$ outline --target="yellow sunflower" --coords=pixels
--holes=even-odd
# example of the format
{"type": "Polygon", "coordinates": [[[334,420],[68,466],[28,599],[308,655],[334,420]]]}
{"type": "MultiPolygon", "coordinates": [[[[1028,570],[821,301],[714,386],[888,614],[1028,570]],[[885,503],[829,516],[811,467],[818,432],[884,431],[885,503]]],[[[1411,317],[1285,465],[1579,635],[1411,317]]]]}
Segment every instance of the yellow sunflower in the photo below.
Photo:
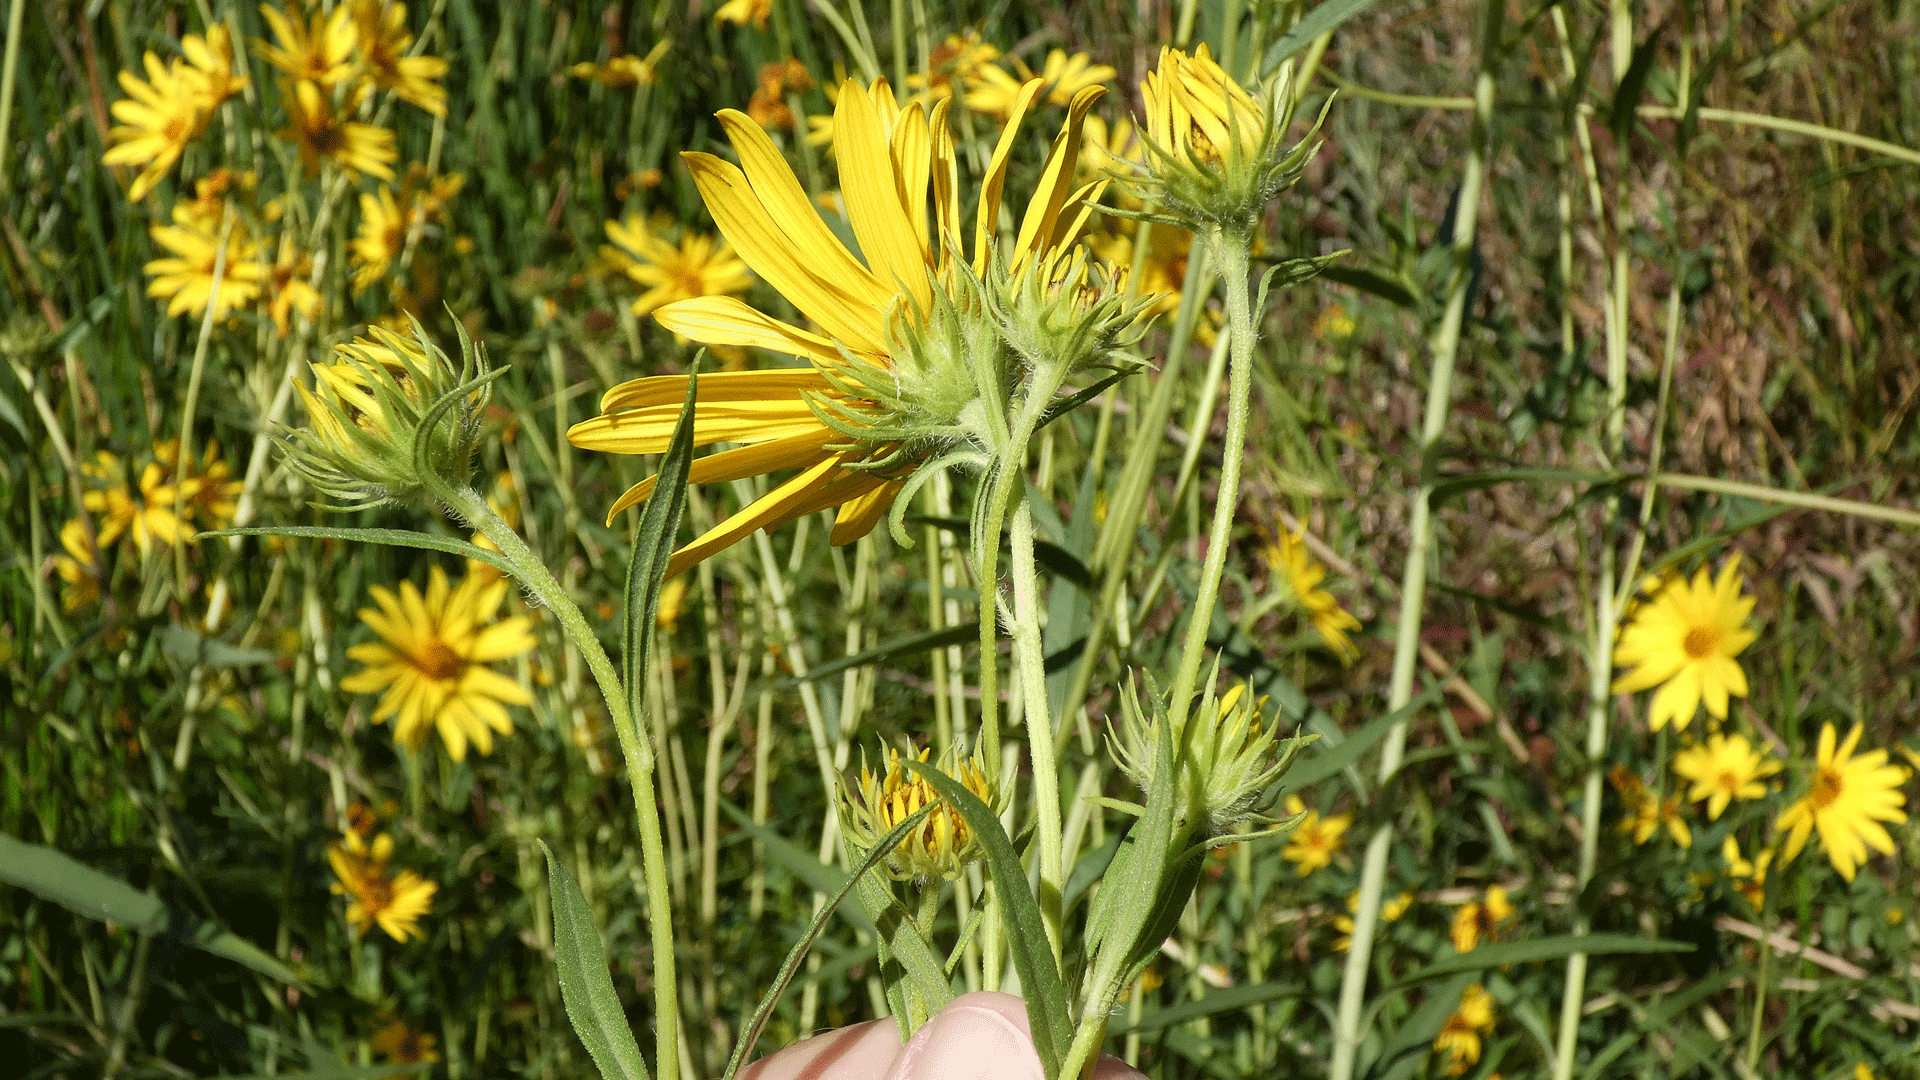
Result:
{"type": "Polygon", "coordinates": [[[1456,913],[1450,931],[1451,941],[1458,953],[1473,951],[1483,939],[1491,940],[1501,923],[1514,916],[1515,910],[1508,898],[1508,892],[1503,886],[1493,885],[1487,889],[1482,899],[1465,903],[1456,913]]]}
{"type": "Polygon", "coordinates": [[[772,0],[727,0],[715,10],[714,19],[716,23],[731,22],[742,26],[751,21],[758,30],[766,30],[772,11],[772,0]]]}
{"type": "Polygon", "coordinates": [[[294,247],[290,236],[284,238],[278,259],[266,269],[266,291],[268,299],[268,313],[279,337],[285,338],[291,331],[291,320],[295,313],[311,321],[322,308],[323,298],[310,282],[312,266],[309,258],[294,247]]]}
{"type": "Polygon", "coordinates": [[[277,8],[262,4],[260,10],[276,40],[276,45],[256,39],[255,46],[261,57],[294,81],[312,83],[319,87],[330,88],[352,75],[352,54],[358,38],[350,7],[342,3],[330,12],[316,9],[305,22],[297,13],[290,15],[277,8]]]}
{"type": "Polygon", "coordinates": [[[1730,696],[1746,697],[1749,683],[1735,657],[1756,639],[1756,633],[1745,626],[1755,600],[1743,594],[1738,554],[1712,579],[1703,566],[1689,583],[1676,578],[1640,605],[1622,632],[1615,653],[1615,665],[1634,668],[1614,682],[1613,692],[1628,693],[1659,686],[1648,717],[1652,729],[1661,730],[1671,720],[1678,729],[1686,729],[1702,702],[1713,717],[1725,720],[1730,696]]]}
{"type": "Polygon", "coordinates": [[[299,149],[304,167],[311,173],[321,158],[329,158],[351,175],[365,174],[389,182],[394,178],[390,165],[398,156],[393,132],[377,126],[349,120],[357,108],[361,93],[351,93],[336,112],[317,83],[302,80],[292,84],[282,98],[288,113],[289,125],[278,134],[295,143],[299,149]]]}
{"type": "Polygon", "coordinates": [[[77,518],[64,523],[60,531],[60,541],[66,553],[53,556],[53,566],[62,583],[62,606],[64,611],[72,612],[91,605],[99,598],[103,577],[100,557],[84,522],[77,518]]]}
{"type": "Polygon", "coordinates": [[[392,263],[400,256],[404,248],[408,227],[407,216],[390,188],[382,184],[377,193],[363,192],[360,196],[360,219],[356,233],[350,244],[350,259],[353,265],[352,290],[356,295],[383,279],[392,263]]]}
{"type": "Polygon", "coordinates": [[[1807,794],[1788,808],[1776,823],[1776,830],[1788,833],[1782,861],[1794,860],[1816,828],[1831,863],[1844,879],[1851,883],[1858,867],[1868,859],[1868,848],[1892,855],[1895,843],[1881,822],[1905,822],[1904,797],[1899,789],[1910,778],[1906,768],[1889,764],[1886,750],[1875,750],[1853,756],[1864,728],[1857,724],[1837,747],[1835,727],[1824,723],[1818,743],[1816,768],[1807,794]]]}
{"type": "Polygon", "coordinates": [[[964,85],[984,67],[1000,57],[999,48],[983,40],[975,29],[961,33],[950,34],[943,42],[932,49],[928,59],[929,73],[912,73],[908,77],[908,89],[916,91],[925,91],[936,100],[953,98],[956,82],[964,85]]]}
{"type": "Polygon", "coordinates": [[[328,858],[337,880],[331,887],[332,893],[350,897],[345,918],[363,935],[376,924],[397,942],[404,942],[416,932],[418,920],[429,912],[438,886],[408,869],[389,875],[387,866],[394,846],[390,836],[380,833],[369,845],[357,832],[349,832],[342,842],[329,845],[328,858]]]}
{"type": "Polygon", "coordinates": [[[445,572],[435,567],[424,597],[411,582],[402,582],[398,594],[377,585],[370,590],[379,609],[361,608],[359,617],[384,640],[351,646],[348,656],[368,666],[341,682],[342,689],[354,693],[384,692],[372,718],[378,723],[394,717],[396,741],[411,752],[418,752],[431,729],[437,729],[452,759],[462,761],[470,741],[482,755],[491,754],[494,733],[511,734],[512,722],[503,704],[529,705],[532,697],[521,685],[488,667],[488,663],[517,656],[534,648],[530,617],[518,616],[492,621],[509,589],[505,579],[466,578],[457,589],[450,586],[445,572]]]}
{"type": "Polygon", "coordinates": [[[228,98],[246,88],[250,80],[235,70],[235,58],[231,39],[225,26],[217,23],[208,27],[205,37],[189,34],[182,37],[181,48],[187,63],[183,73],[194,87],[197,107],[208,114],[218,109],[228,98]]]}
{"type": "MultiPolygon", "coordinates": [[[[942,102],[928,114],[917,102],[901,109],[884,80],[865,88],[849,79],[837,97],[833,137],[853,234],[866,262],[850,253],[816,212],[786,161],[759,125],[735,109],[718,114],[742,166],[700,152],[682,155],[723,235],[751,269],[791,301],[819,332],[785,324],[730,296],[707,296],[666,304],[653,314],[667,330],[710,345],[757,347],[806,358],[809,367],[700,375],[694,439],[697,446],[727,441],[748,444],[694,461],[690,483],[732,480],[789,468],[802,470],[676,553],[669,577],[750,534],[819,510],[840,507],[830,542],[845,545],[872,530],[913,471],[938,446],[932,440],[910,447],[886,434],[901,429],[902,400],[920,403],[952,432],[963,400],[931,401],[925,370],[910,354],[935,306],[935,290],[998,265],[1018,274],[1029,264],[1049,266],[1084,223],[1100,185],[1070,186],[1083,118],[1099,91],[1087,90],[1074,102],[1010,251],[995,252],[991,242],[1017,125],[1042,85],[1030,82],[994,153],[980,194],[971,267],[942,237],[960,243],[957,161],[942,102]]],[[[686,395],[684,378],[665,376],[631,381],[606,392],[601,416],[572,427],[568,439],[581,448],[637,455],[664,451],[686,395]]],[[[647,497],[651,478],[628,490],[611,508],[609,518],[647,497]]]]}
{"type": "Polygon", "coordinates": [[[191,314],[197,316],[205,312],[211,299],[216,321],[235,309],[252,305],[261,294],[265,270],[259,260],[259,245],[248,238],[245,227],[236,220],[231,224],[224,249],[225,257],[217,297],[214,293],[214,272],[221,255],[222,213],[202,214],[191,204],[182,203],[173,207],[173,225],[150,227],[151,238],[170,255],[147,262],[142,269],[152,278],[146,291],[150,297],[168,300],[167,315],[191,314]]]}
{"type": "Polygon", "coordinates": [[[630,54],[612,58],[603,64],[584,62],[574,64],[567,70],[571,76],[593,81],[612,88],[653,85],[657,78],[657,66],[671,45],[670,40],[662,38],[649,52],[645,58],[630,54]]]}
{"type": "Polygon", "coordinates": [[[1477,983],[1464,988],[1457,1010],[1450,1015],[1432,1045],[1435,1053],[1448,1056],[1444,1071],[1446,1075],[1460,1075],[1481,1057],[1482,1037],[1492,1031],[1495,1025],[1493,996],[1477,983]]]}
{"type": "Polygon", "coordinates": [[[1743,857],[1736,839],[1730,835],[1723,841],[1722,856],[1728,865],[1727,876],[1756,912],[1762,911],[1766,876],[1775,851],[1770,847],[1762,849],[1751,862],[1743,857]]]}
{"type": "Polygon", "coordinates": [[[129,201],[140,201],[178,161],[187,144],[199,133],[205,114],[200,103],[199,80],[176,62],[164,65],[154,53],[146,52],[143,61],[148,78],[144,81],[125,70],[117,75],[127,97],[113,103],[111,113],[120,122],[108,132],[112,145],[101,157],[105,165],[144,165],[128,191],[129,201]]]}
{"type": "Polygon", "coordinates": [[[1676,752],[1672,765],[1674,772],[1693,784],[1687,796],[1690,801],[1709,800],[1709,820],[1716,820],[1733,799],[1755,799],[1764,797],[1767,787],[1760,781],[1780,771],[1783,764],[1756,751],[1745,737],[1740,735],[1727,736],[1715,734],[1704,743],[1676,752]]]}
{"type": "Polygon", "coordinates": [[[1327,572],[1309,553],[1304,542],[1304,529],[1291,533],[1283,532],[1261,552],[1270,570],[1283,576],[1301,610],[1306,614],[1322,638],[1345,665],[1360,655],[1359,649],[1352,644],[1347,632],[1361,627],[1360,622],[1341,607],[1336,598],[1319,586],[1327,572]]]}
{"type": "Polygon", "coordinates": [[[1290,795],[1285,802],[1289,814],[1305,814],[1304,818],[1291,832],[1281,853],[1284,858],[1295,864],[1297,875],[1303,877],[1329,865],[1344,846],[1344,834],[1353,823],[1350,815],[1340,815],[1324,818],[1315,810],[1308,810],[1300,796],[1290,795]]]}
{"type": "Polygon", "coordinates": [[[745,264],[725,241],[687,229],[677,247],[654,233],[644,220],[633,214],[624,221],[609,221],[604,228],[616,247],[608,256],[629,278],[648,289],[631,305],[634,315],[646,315],[667,304],[700,297],[730,296],[747,290],[754,281],[745,264]]]}
{"type": "MultiPolygon", "coordinates": [[[[82,506],[99,516],[96,543],[103,551],[123,536],[130,536],[143,558],[156,542],[169,545],[180,543],[192,534],[188,521],[174,512],[177,498],[183,495],[190,506],[199,489],[199,480],[190,479],[184,482],[184,492],[173,480],[168,469],[158,461],[149,461],[142,471],[137,486],[140,495],[136,498],[125,484],[114,482],[101,488],[83,492],[82,506]]],[[[117,470],[117,459],[103,452],[100,456],[102,466],[117,470]]]]}
{"type": "Polygon", "coordinates": [[[397,1020],[386,1024],[373,1033],[369,1040],[369,1047],[381,1061],[399,1064],[440,1061],[435,1036],[412,1028],[403,1022],[397,1020]]]}
{"type": "Polygon", "coordinates": [[[353,0],[351,12],[360,55],[374,86],[390,91],[434,116],[446,115],[447,91],[437,82],[447,71],[448,62],[440,57],[407,55],[414,38],[407,28],[407,5],[389,0],[353,0]]]}

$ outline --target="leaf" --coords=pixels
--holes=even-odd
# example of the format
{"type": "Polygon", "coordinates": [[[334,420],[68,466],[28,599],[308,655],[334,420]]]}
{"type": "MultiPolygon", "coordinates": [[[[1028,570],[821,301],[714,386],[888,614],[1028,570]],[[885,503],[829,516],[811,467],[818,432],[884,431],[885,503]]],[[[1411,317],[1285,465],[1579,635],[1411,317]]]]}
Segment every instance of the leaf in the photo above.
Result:
{"type": "Polygon", "coordinates": [[[343,528],[304,526],[270,526],[227,529],[198,533],[194,539],[239,536],[283,536],[299,538],[319,538],[407,547],[445,552],[482,562],[511,575],[514,568],[498,554],[481,548],[464,540],[403,530],[368,528],[343,528]]]}
{"type": "Polygon", "coordinates": [[[83,916],[125,926],[141,934],[164,936],[236,962],[271,978],[298,986],[307,985],[290,968],[243,939],[210,923],[201,923],[182,912],[173,910],[157,897],[139,891],[123,881],[79,863],[56,849],[23,842],[0,832],[0,881],[15,885],[83,916]]]}
{"type": "Polygon", "coordinates": [[[1270,75],[1284,61],[1298,52],[1319,36],[1332,30],[1372,6],[1375,0],[1328,0],[1312,9],[1268,49],[1262,64],[1262,78],[1270,75]]]}
{"type": "Polygon", "coordinates": [[[802,961],[836,909],[860,879],[889,854],[936,808],[931,802],[903,820],[880,840],[826,904],[820,907],[802,938],[793,946],[775,979],[743,1031],[723,1076],[723,1080],[732,1080],[757,1043],[779,999],[791,983],[802,961]]]}
{"type": "Polygon", "coordinates": [[[201,635],[185,625],[173,624],[162,629],[158,636],[162,651],[168,656],[184,664],[218,667],[240,666],[271,662],[279,658],[277,654],[262,650],[241,648],[201,635]]]}
{"type": "Polygon", "coordinates": [[[699,356],[688,373],[688,387],[684,403],[650,494],[641,513],[625,588],[626,614],[622,673],[629,701],[629,717],[640,730],[640,743],[648,745],[647,726],[639,721],[645,714],[647,661],[663,578],[670,562],[687,498],[687,479],[691,466],[698,383],[699,356]]]}
{"type": "Polygon", "coordinates": [[[1461,973],[1448,983],[1431,993],[1389,1038],[1379,1057],[1372,1062],[1365,1073],[1367,1080],[1387,1076],[1397,1076],[1410,1070],[1417,1060],[1413,1055],[1431,1043],[1442,1029],[1447,1019],[1456,1010],[1462,992],[1473,982],[1473,976],[1461,973]]]}
{"type": "Polygon", "coordinates": [[[1237,987],[1208,994],[1203,998],[1143,1014],[1138,1022],[1116,1021],[1109,1030],[1114,1034],[1155,1030],[1222,1013],[1236,1012],[1251,1006],[1289,997],[1307,997],[1313,992],[1307,986],[1290,983],[1262,983],[1237,987]]]}
{"type": "Polygon", "coordinates": [[[252,1074],[241,1077],[218,1076],[211,1080],[383,1080],[387,1077],[419,1074],[435,1068],[437,1063],[431,1060],[407,1064],[395,1063],[365,1066],[338,1065],[297,1072],[279,1072],[272,1074],[252,1074]]]}
{"type": "Polygon", "coordinates": [[[1661,28],[1657,25],[1643,42],[1634,47],[1627,69],[1621,78],[1612,102],[1609,125],[1617,138],[1625,138],[1630,132],[1637,115],[1637,110],[1656,58],[1661,28]]]}
{"type": "Polygon", "coordinates": [[[1446,502],[1458,495],[1508,482],[1587,483],[1603,485],[1621,484],[1640,478],[1624,474],[1596,472],[1591,470],[1541,467],[1537,468],[1518,468],[1471,473],[1444,475],[1436,479],[1429,497],[1429,507],[1437,510],[1446,502]]]}
{"type": "Polygon", "coordinates": [[[1301,790],[1334,775],[1353,763],[1370,748],[1384,739],[1394,726],[1404,721],[1415,712],[1436,702],[1439,696],[1438,691],[1432,687],[1399,709],[1375,719],[1328,749],[1292,766],[1280,780],[1272,798],[1264,799],[1260,805],[1269,805],[1281,795],[1301,790]]]}
{"type": "Polygon", "coordinates": [[[603,944],[587,901],[577,885],[543,840],[538,842],[547,862],[557,969],[565,1008],[571,1024],[593,1060],[603,1080],[648,1080],[647,1070],[608,972],[603,944]]]}
{"type": "Polygon", "coordinates": [[[1666,1030],[1669,1021],[1674,1017],[1690,1010],[1699,1002],[1722,991],[1742,970],[1731,966],[1671,997],[1663,998],[1658,1005],[1650,1008],[1635,1029],[1618,1036],[1590,1061],[1584,1074],[1586,1080],[1598,1080],[1606,1075],[1606,1066],[1641,1042],[1651,1031],[1666,1030]]]}
{"type": "Polygon", "coordinates": [[[1484,946],[1445,958],[1405,976],[1391,984],[1389,989],[1401,989],[1454,974],[1513,964],[1561,959],[1578,952],[1588,955],[1652,954],[1690,952],[1696,948],[1692,944],[1647,938],[1639,935],[1611,934],[1564,935],[1541,939],[1484,946]]]}
{"type": "Polygon", "coordinates": [[[912,656],[948,646],[975,643],[979,636],[979,624],[976,619],[955,626],[919,632],[894,639],[856,654],[839,658],[810,668],[806,675],[788,679],[786,685],[792,686],[833,676],[850,669],[912,656]]]}
{"type": "Polygon", "coordinates": [[[1321,269],[1321,276],[1328,280],[1386,300],[1398,306],[1413,309],[1419,307],[1419,301],[1413,291],[1404,284],[1379,273],[1361,268],[1333,265],[1321,269]]]}
{"type": "Polygon", "coordinates": [[[1047,1078],[1058,1076],[1063,1055],[1071,1042],[1066,996],[1038,904],[1028,885],[1026,873],[995,812],[956,780],[931,765],[909,759],[901,763],[925,779],[965,821],[984,847],[996,896],[1001,907],[1012,956],[1026,1000],[1033,1043],[1047,1078]]]}

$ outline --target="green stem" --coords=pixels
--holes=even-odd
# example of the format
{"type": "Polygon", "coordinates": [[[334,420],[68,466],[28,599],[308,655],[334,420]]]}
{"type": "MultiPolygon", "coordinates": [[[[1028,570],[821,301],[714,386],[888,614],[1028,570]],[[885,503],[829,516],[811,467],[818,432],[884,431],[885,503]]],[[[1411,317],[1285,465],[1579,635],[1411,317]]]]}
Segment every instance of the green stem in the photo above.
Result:
{"type": "MultiPolygon", "coordinates": [[[[1451,385],[1462,330],[1493,109],[1501,7],[1497,0],[1489,0],[1482,17],[1481,64],[1475,83],[1475,119],[1465,159],[1456,210],[1447,306],[1433,340],[1434,355],[1416,464],[1419,472],[1409,523],[1410,545],[1403,572],[1394,661],[1389,689],[1388,712],[1399,709],[1411,700],[1433,529],[1430,513],[1431,481],[1426,475],[1427,456],[1441,436],[1449,414],[1451,385]]],[[[1351,1080],[1361,1036],[1360,1023],[1394,827],[1390,816],[1374,832],[1365,851],[1351,947],[1343,970],[1329,1080],[1351,1080]]],[[[1379,777],[1382,787],[1396,775],[1404,756],[1408,724],[1404,720],[1390,730],[1382,749],[1379,777]]]]}
{"type": "Polygon", "coordinates": [[[1019,667],[1033,777],[1033,797],[1039,865],[1039,905],[1056,964],[1061,960],[1061,903],[1064,887],[1059,780],[1039,621],[1038,584],[1035,560],[1032,512],[1024,498],[1013,512],[1011,527],[1011,568],[1014,596],[1014,654],[1019,667]]]}
{"type": "Polygon", "coordinates": [[[519,581],[558,618],[563,630],[587,662],[601,692],[625,760],[641,836],[643,870],[654,964],[655,1018],[657,1034],[655,1075],[667,1080],[679,1077],[677,980],[672,908],[660,817],[654,783],[655,751],[627,707],[628,698],[615,666],[586,617],[539,558],[478,492],[469,487],[452,488],[433,482],[437,498],[493,541],[519,581]]]}
{"type": "Polygon", "coordinates": [[[1250,402],[1256,326],[1249,290],[1249,235],[1244,231],[1215,230],[1213,248],[1224,289],[1232,343],[1229,370],[1228,421],[1221,470],[1205,559],[1172,687],[1168,720],[1171,731],[1182,731],[1203,661],[1237,508],[1250,402]]]}

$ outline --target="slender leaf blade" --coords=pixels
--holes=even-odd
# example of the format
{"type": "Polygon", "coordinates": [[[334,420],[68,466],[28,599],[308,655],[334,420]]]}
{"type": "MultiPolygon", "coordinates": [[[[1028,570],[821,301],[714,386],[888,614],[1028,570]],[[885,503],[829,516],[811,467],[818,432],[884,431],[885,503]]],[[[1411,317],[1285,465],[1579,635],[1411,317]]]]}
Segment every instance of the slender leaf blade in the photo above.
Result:
{"type": "Polygon", "coordinates": [[[1320,35],[1332,30],[1372,6],[1375,0],[1328,0],[1313,8],[1268,49],[1262,64],[1263,77],[1270,75],[1281,63],[1298,52],[1320,35]]]}
{"type": "Polygon", "coordinates": [[[482,562],[510,575],[514,572],[513,567],[498,554],[460,539],[402,530],[374,528],[343,528],[312,526],[268,526],[226,529],[197,533],[195,539],[220,537],[267,536],[331,539],[439,551],[482,562]]]}
{"type": "MultiPolygon", "coordinates": [[[[651,492],[641,513],[625,588],[626,612],[623,657],[623,674],[629,701],[629,715],[637,725],[644,714],[647,661],[659,597],[687,500],[687,478],[691,467],[698,386],[698,358],[688,373],[688,387],[683,406],[651,492]]],[[[648,741],[643,724],[641,742],[648,741]]]]}
{"type": "Polygon", "coordinates": [[[608,972],[603,943],[584,894],[544,841],[539,844],[547,862],[557,969],[564,1003],[571,1024],[593,1060],[603,1080],[648,1080],[648,1072],[608,972]]]}
{"type": "Polygon", "coordinates": [[[1586,935],[1561,935],[1548,938],[1481,946],[1468,952],[1446,957],[1397,980],[1391,987],[1398,989],[1463,972],[1471,972],[1513,964],[1563,959],[1575,953],[1583,953],[1590,956],[1607,955],[1676,953],[1693,951],[1695,946],[1689,943],[1655,939],[1629,934],[1607,933],[1586,935]]]}
{"type": "MultiPolygon", "coordinates": [[[[1294,764],[1278,782],[1276,796],[1301,790],[1340,772],[1383,739],[1394,726],[1404,721],[1420,709],[1429,706],[1438,700],[1437,689],[1431,688],[1400,708],[1375,719],[1324,751],[1294,764]]],[[[1272,803],[1270,798],[1263,805],[1272,803]]]]}

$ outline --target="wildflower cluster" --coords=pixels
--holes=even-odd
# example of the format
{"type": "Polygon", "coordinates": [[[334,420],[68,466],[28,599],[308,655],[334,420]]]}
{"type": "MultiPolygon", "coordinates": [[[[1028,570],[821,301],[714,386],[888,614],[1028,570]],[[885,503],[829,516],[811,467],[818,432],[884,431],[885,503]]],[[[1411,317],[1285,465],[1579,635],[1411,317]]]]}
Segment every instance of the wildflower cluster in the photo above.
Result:
{"type": "Polygon", "coordinates": [[[217,443],[206,444],[197,461],[180,468],[178,439],[156,443],[135,476],[117,455],[101,449],[82,467],[83,487],[81,506],[87,513],[66,521],[58,531],[63,553],[53,557],[53,567],[62,584],[62,607],[69,612],[85,609],[99,600],[109,579],[110,568],[103,556],[124,542],[143,559],[156,549],[187,542],[197,529],[214,530],[231,525],[244,483],[233,477],[217,443]]]}

